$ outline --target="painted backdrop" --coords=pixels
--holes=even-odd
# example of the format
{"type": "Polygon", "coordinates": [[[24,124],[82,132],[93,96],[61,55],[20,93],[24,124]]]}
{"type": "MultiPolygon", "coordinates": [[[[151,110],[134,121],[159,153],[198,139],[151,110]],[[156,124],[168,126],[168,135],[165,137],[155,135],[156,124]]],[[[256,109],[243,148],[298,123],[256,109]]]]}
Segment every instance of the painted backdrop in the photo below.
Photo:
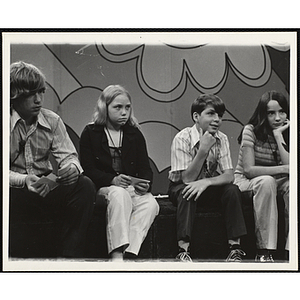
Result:
{"type": "Polygon", "coordinates": [[[51,109],[61,116],[65,123],[77,149],[79,137],[85,125],[90,121],[97,99],[104,88],[111,84],[122,84],[130,93],[133,100],[133,109],[147,141],[149,155],[154,173],[153,194],[165,194],[168,186],[168,172],[170,168],[170,147],[173,138],[178,131],[193,124],[190,114],[191,103],[201,93],[215,93],[227,104],[221,131],[227,134],[230,142],[233,165],[237,163],[238,149],[237,138],[243,126],[249,119],[261,95],[268,90],[275,89],[283,93],[289,98],[289,90],[290,50],[289,45],[274,44],[232,45],[209,43],[204,41],[197,43],[173,43],[161,41],[154,43],[104,43],[100,36],[95,43],[88,44],[79,42],[73,43],[19,43],[11,44],[11,62],[22,60],[34,64],[43,71],[47,79],[47,89],[44,107],[51,109]]]}

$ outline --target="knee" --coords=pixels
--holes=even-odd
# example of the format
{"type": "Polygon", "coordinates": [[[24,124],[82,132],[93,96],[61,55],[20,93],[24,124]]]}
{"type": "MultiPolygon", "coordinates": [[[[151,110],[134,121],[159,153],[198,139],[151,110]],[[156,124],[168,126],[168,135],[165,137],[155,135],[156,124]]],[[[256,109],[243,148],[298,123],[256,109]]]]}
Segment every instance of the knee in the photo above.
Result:
{"type": "Polygon", "coordinates": [[[242,201],[241,196],[241,192],[238,186],[234,184],[227,184],[224,188],[222,196],[221,195],[222,202],[228,203],[228,205],[237,205],[241,206],[242,201]]]}
{"type": "Polygon", "coordinates": [[[257,181],[255,189],[254,187],[254,192],[259,189],[264,191],[265,193],[269,194],[276,191],[277,187],[276,181],[273,177],[268,175],[263,175],[265,176],[260,176],[258,181],[257,181]]]}
{"type": "Polygon", "coordinates": [[[131,197],[127,190],[121,187],[117,186],[111,186],[108,193],[108,205],[113,206],[125,206],[123,205],[130,204],[130,206],[132,202],[131,197]]]}
{"type": "Polygon", "coordinates": [[[156,215],[158,215],[159,211],[159,205],[156,200],[152,194],[151,193],[148,199],[147,208],[150,213],[156,215]]]}
{"type": "Polygon", "coordinates": [[[263,175],[265,176],[260,176],[260,181],[261,185],[270,186],[276,186],[276,181],[272,176],[268,175],[263,175]]]}
{"type": "Polygon", "coordinates": [[[95,186],[91,179],[88,177],[83,175],[79,177],[78,182],[78,186],[83,188],[86,192],[95,193],[96,191],[95,186]]]}
{"type": "Polygon", "coordinates": [[[235,201],[241,201],[241,192],[238,186],[234,184],[227,184],[226,186],[225,184],[223,195],[229,196],[227,198],[232,200],[235,201]]]}
{"type": "Polygon", "coordinates": [[[77,195],[80,195],[80,199],[81,199],[83,204],[87,205],[91,204],[95,202],[96,195],[96,191],[95,186],[91,179],[86,176],[83,175],[79,177],[77,184],[77,195]]]}
{"type": "Polygon", "coordinates": [[[227,192],[233,194],[238,194],[236,195],[240,196],[240,192],[241,194],[239,187],[237,185],[233,184],[227,184],[224,188],[224,192],[227,192]]]}

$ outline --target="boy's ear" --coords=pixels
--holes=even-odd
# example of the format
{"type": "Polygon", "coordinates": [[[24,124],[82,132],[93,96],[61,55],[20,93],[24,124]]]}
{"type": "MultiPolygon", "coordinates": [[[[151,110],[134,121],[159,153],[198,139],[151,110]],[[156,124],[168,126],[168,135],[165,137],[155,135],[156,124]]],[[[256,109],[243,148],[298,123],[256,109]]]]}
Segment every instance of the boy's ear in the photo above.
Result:
{"type": "Polygon", "coordinates": [[[196,112],[193,113],[193,119],[195,123],[198,119],[199,117],[199,114],[196,112]]]}

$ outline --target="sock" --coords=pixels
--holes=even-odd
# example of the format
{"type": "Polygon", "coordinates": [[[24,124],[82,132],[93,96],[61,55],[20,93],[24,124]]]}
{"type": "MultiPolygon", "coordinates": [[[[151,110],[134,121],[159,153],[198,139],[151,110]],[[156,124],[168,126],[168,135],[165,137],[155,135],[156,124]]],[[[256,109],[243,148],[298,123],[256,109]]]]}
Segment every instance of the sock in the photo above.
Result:
{"type": "Polygon", "coordinates": [[[242,249],[241,248],[240,244],[235,243],[233,244],[229,244],[229,248],[230,252],[232,250],[238,249],[242,249]]]}
{"type": "Polygon", "coordinates": [[[232,240],[234,239],[229,239],[228,242],[230,246],[236,245],[240,245],[240,239],[238,239],[240,238],[236,239],[232,240]]]}
{"type": "Polygon", "coordinates": [[[187,252],[189,247],[190,243],[185,241],[180,240],[179,242],[178,240],[178,246],[183,249],[187,252]]]}
{"type": "Polygon", "coordinates": [[[257,254],[260,255],[269,255],[269,250],[267,249],[257,249],[257,254]]]}

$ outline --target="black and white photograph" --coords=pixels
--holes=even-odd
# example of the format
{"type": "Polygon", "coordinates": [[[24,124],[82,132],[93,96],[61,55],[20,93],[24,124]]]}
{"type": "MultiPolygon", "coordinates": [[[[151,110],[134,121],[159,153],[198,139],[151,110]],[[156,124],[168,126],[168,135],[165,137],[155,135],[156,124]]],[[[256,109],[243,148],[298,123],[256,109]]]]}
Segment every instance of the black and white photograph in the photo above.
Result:
{"type": "Polygon", "coordinates": [[[87,31],[55,32],[46,31],[2,32],[3,54],[2,60],[3,88],[3,104],[3,270],[7,272],[50,271],[109,272],[113,271],[138,272],[275,271],[298,271],[297,122],[297,32],[291,30],[253,31],[126,31],[87,31]]]}

